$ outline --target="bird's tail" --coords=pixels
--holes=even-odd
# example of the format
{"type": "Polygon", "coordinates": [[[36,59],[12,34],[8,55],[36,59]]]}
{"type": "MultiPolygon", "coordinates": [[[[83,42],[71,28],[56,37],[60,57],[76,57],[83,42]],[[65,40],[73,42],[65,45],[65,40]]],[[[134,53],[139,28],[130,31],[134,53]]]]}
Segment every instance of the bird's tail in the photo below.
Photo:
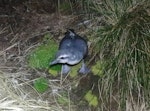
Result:
{"type": "Polygon", "coordinates": [[[73,38],[76,36],[76,32],[75,34],[74,29],[67,29],[67,33],[66,31],[65,35],[68,35],[73,38]]]}

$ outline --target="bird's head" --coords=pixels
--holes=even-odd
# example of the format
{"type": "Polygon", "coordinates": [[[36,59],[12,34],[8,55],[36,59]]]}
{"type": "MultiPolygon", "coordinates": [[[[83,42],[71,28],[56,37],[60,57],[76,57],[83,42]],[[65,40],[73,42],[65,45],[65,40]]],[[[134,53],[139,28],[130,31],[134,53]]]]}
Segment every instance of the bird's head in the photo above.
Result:
{"type": "Polygon", "coordinates": [[[80,52],[71,50],[59,50],[56,55],[56,56],[55,60],[50,63],[50,65],[54,65],[59,63],[62,64],[66,64],[73,65],[77,64],[82,60],[83,56],[80,52]]]}

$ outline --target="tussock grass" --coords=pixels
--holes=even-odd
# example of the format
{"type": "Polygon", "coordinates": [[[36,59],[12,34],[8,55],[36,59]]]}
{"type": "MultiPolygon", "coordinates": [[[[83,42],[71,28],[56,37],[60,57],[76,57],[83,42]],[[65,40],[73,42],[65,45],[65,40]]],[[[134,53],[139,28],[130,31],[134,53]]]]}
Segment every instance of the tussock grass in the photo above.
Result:
{"type": "Polygon", "coordinates": [[[145,111],[148,107],[150,103],[150,91],[149,93],[150,87],[150,13],[149,15],[150,9],[150,2],[145,0],[140,1],[138,0],[125,0],[121,1],[107,0],[103,0],[101,1],[94,1],[92,8],[95,12],[101,14],[105,25],[98,28],[96,32],[99,39],[96,45],[100,52],[100,58],[107,63],[106,67],[104,69],[104,75],[99,81],[99,92],[101,104],[101,109],[106,110],[110,110],[114,109],[119,111],[122,110],[129,110],[128,105],[132,106],[130,110],[142,111],[141,110],[145,111]],[[142,109],[135,108],[135,104],[142,107],[142,109]],[[131,104],[127,104],[129,100],[131,104]]]}

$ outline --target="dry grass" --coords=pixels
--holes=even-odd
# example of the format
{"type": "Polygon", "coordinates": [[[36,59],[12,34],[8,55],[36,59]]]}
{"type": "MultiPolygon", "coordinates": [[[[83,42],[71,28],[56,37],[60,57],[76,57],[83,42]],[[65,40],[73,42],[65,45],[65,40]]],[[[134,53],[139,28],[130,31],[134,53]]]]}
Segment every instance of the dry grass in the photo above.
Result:
{"type": "Polygon", "coordinates": [[[1,83],[0,90],[0,109],[1,111],[3,110],[8,111],[6,110],[17,111],[29,111],[33,110],[40,111],[66,111],[66,110],[70,111],[71,107],[72,109],[73,107],[69,101],[64,107],[64,105],[57,102],[57,98],[62,96],[61,94],[68,91],[68,98],[67,98],[70,102],[70,88],[65,88],[70,86],[68,86],[63,85],[62,87],[59,83],[60,83],[60,80],[55,79],[51,80],[49,80],[49,90],[44,93],[41,94],[36,91],[32,86],[32,82],[36,79],[30,80],[25,77],[28,76],[32,76],[33,74],[23,71],[13,73],[3,72],[1,70],[0,75],[0,85],[1,83]]]}

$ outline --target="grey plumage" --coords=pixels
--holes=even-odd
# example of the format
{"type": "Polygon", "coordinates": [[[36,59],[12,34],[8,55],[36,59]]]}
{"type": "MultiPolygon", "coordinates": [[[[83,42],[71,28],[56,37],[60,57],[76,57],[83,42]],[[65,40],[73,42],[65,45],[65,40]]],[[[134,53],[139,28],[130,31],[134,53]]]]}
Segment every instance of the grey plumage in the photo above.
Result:
{"type": "Polygon", "coordinates": [[[71,66],[78,64],[81,60],[82,62],[82,66],[79,71],[79,73],[81,73],[85,74],[89,72],[89,70],[86,66],[84,62],[84,58],[87,56],[88,52],[88,48],[86,40],[81,37],[74,32],[74,30],[70,29],[65,33],[65,36],[61,41],[60,43],[58,52],[57,52],[55,60],[50,63],[50,65],[54,65],[60,63],[62,64],[62,72],[63,74],[67,74],[70,70],[70,66],[71,66]]]}

